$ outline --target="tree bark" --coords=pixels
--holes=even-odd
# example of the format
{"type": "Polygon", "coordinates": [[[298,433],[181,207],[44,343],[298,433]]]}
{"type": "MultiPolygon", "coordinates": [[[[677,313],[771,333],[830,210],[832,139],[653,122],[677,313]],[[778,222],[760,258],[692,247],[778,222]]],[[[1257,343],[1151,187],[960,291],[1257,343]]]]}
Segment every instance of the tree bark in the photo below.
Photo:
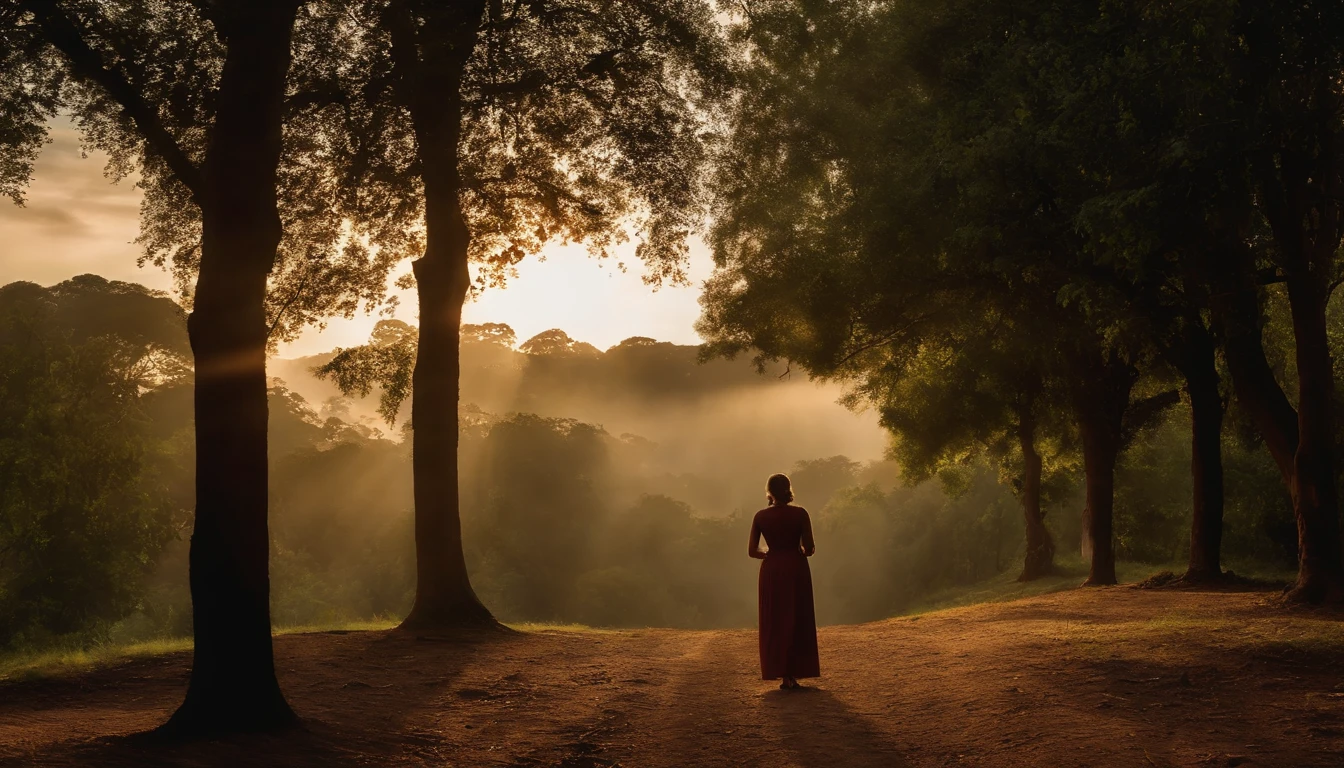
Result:
{"type": "Polygon", "coordinates": [[[1035,420],[1028,408],[1019,414],[1019,439],[1024,465],[1020,499],[1023,508],[1026,530],[1026,551],[1023,569],[1017,580],[1023,582],[1035,580],[1053,572],[1054,543],[1044,523],[1044,517],[1041,506],[1042,459],[1035,446],[1035,420]]]}
{"type": "Polygon", "coordinates": [[[1298,443],[1293,459],[1292,493],[1298,530],[1299,574],[1290,597],[1314,602],[1341,597],[1344,592],[1344,572],[1341,568],[1341,549],[1333,439],[1333,368],[1327,339],[1326,312],[1328,293],[1320,281],[1309,275],[1290,276],[1287,284],[1294,332],[1298,373],[1298,443]]]}
{"type": "MultiPolygon", "coordinates": [[[[1285,278],[1293,328],[1298,378],[1297,440],[1292,455],[1289,483],[1298,529],[1299,573],[1289,599],[1315,601],[1344,599],[1344,555],[1341,551],[1332,421],[1333,372],[1326,330],[1326,309],[1338,265],[1338,252],[1344,232],[1344,155],[1339,152],[1344,133],[1338,130],[1339,98],[1331,75],[1312,76],[1310,119],[1299,125],[1306,131],[1281,136],[1278,145],[1252,156],[1252,169],[1257,179],[1257,204],[1272,230],[1278,266],[1285,278]]],[[[1285,462],[1276,457],[1282,473],[1285,462]]]]}
{"type": "Polygon", "coordinates": [[[1105,353],[1095,350],[1081,356],[1075,369],[1072,389],[1073,403],[1083,446],[1085,472],[1086,502],[1083,527],[1091,548],[1090,570],[1085,586],[1112,585],[1117,583],[1113,540],[1114,472],[1122,440],[1123,418],[1136,377],[1136,370],[1112,352],[1105,353]]]}
{"type": "Polygon", "coordinates": [[[196,510],[190,549],[190,583],[193,606],[195,650],[187,698],[165,727],[167,733],[192,736],[274,728],[296,721],[280,690],[274,670],[269,609],[269,559],[265,291],[281,234],[275,181],[281,150],[282,105],[297,3],[255,3],[228,12],[228,47],[204,169],[202,258],[188,331],[195,358],[196,510]]]}
{"type": "Polygon", "coordinates": [[[458,405],[460,396],[460,329],[463,306],[470,286],[469,261],[470,233],[460,204],[461,180],[457,162],[462,116],[460,85],[464,67],[474,47],[485,3],[444,4],[399,2],[391,10],[394,61],[412,117],[424,185],[426,250],[413,264],[419,303],[419,342],[412,387],[412,424],[417,580],[415,603],[401,626],[412,630],[496,624],[473,590],[465,563],[460,518],[458,405]]]}
{"type": "Polygon", "coordinates": [[[1206,581],[1222,578],[1220,552],[1223,532],[1224,484],[1221,450],[1221,436],[1224,411],[1216,365],[1214,340],[1201,321],[1191,320],[1183,342],[1181,369],[1186,380],[1186,390],[1191,402],[1192,420],[1192,455],[1193,505],[1189,561],[1185,579],[1192,581],[1206,581]]]}
{"type": "MultiPolygon", "coordinates": [[[[1266,357],[1263,345],[1263,319],[1257,287],[1245,255],[1232,270],[1238,275],[1220,287],[1220,292],[1213,303],[1214,318],[1223,341],[1223,348],[1237,401],[1250,417],[1278,468],[1286,489],[1292,489],[1293,459],[1298,441],[1298,415],[1280,386],[1266,357]]],[[[1238,257],[1234,251],[1228,260],[1235,264],[1238,257]]]]}
{"type": "MultiPolygon", "coordinates": [[[[1274,460],[1293,503],[1298,531],[1299,574],[1289,598],[1315,602],[1344,595],[1344,561],[1340,543],[1332,423],[1333,374],[1326,332],[1325,310],[1329,297],[1322,280],[1298,262],[1287,280],[1298,373],[1298,409],[1294,409],[1274,376],[1263,351],[1261,308],[1253,272],[1249,267],[1249,257],[1243,254],[1230,271],[1234,274],[1214,308],[1224,334],[1224,348],[1237,399],[1253,419],[1274,460]]],[[[1291,248],[1293,242],[1280,243],[1281,250],[1291,248]]]]}

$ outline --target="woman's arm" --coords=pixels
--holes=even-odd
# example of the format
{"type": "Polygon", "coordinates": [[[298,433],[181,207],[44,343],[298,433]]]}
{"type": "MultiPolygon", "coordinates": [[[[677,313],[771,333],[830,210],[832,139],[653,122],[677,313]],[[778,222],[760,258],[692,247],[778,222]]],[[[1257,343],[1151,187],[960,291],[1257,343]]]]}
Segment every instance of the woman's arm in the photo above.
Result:
{"type": "Polygon", "coordinates": [[[761,535],[760,529],[755,519],[753,519],[750,534],[748,555],[754,559],[764,559],[765,553],[759,550],[759,546],[761,535]]]}
{"type": "Polygon", "coordinates": [[[803,552],[809,558],[815,554],[815,543],[810,518],[806,510],[803,510],[803,531],[801,540],[803,552]]]}

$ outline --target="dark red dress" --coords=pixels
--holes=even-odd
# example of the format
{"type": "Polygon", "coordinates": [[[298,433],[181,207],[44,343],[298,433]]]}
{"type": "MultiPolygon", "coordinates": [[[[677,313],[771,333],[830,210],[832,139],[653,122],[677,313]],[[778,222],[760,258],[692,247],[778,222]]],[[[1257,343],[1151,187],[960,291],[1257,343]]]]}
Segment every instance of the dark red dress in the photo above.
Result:
{"type": "Polygon", "coordinates": [[[758,534],[764,536],[769,550],[761,565],[759,577],[759,648],[762,678],[769,680],[783,677],[806,678],[819,676],[819,663],[811,575],[804,549],[810,550],[814,547],[809,515],[804,508],[784,504],[760,510],[754,517],[751,542],[754,548],[758,534]]]}

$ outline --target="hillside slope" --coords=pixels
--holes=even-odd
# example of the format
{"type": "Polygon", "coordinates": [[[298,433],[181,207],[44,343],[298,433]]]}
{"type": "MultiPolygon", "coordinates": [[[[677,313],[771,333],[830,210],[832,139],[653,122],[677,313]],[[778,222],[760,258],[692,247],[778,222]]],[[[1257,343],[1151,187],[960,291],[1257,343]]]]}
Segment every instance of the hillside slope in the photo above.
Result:
{"type": "Polygon", "coordinates": [[[0,765],[195,765],[718,766],[1072,766],[1339,765],[1344,759],[1344,624],[1338,614],[1285,612],[1265,593],[1192,593],[1112,588],[1070,592],[821,631],[823,677],[803,692],[783,692],[756,678],[755,635],[750,631],[553,631],[421,637],[391,631],[283,636],[276,643],[280,679],[293,705],[307,720],[303,732],[192,746],[144,746],[119,738],[161,723],[182,696],[189,659],[183,654],[127,663],[72,679],[0,684],[0,765]]]}

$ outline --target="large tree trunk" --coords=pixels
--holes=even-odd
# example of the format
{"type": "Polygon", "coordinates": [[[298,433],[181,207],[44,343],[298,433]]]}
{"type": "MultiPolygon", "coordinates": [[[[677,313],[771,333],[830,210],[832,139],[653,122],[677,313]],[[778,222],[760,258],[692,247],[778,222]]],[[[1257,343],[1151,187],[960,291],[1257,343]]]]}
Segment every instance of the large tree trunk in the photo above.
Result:
{"type": "Polygon", "coordinates": [[[1088,586],[1117,584],[1113,540],[1114,472],[1122,441],[1122,423],[1136,375],[1134,368],[1123,361],[1114,353],[1093,352],[1082,356],[1075,370],[1072,391],[1073,403],[1083,446],[1086,494],[1083,528],[1091,550],[1089,577],[1084,584],[1088,586]]]}
{"type": "Polygon", "coordinates": [[[459,198],[461,186],[457,155],[462,116],[460,85],[463,70],[475,44],[484,3],[416,4],[406,1],[391,9],[394,55],[412,115],[424,183],[426,251],[413,265],[417,283],[420,320],[418,350],[413,376],[412,411],[417,586],[414,604],[402,627],[417,629],[494,624],[494,619],[475,594],[466,569],[461,530],[458,458],[459,347],[462,310],[470,285],[468,257],[470,235],[459,198]],[[424,26],[414,23],[418,15],[424,26]]]}
{"type": "Polygon", "coordinates": [[[427,246],[425,255],[414,263],[420,306],[420,331],[412,394],[413,457],[417,588],[413,608],[402,624],[407,628],[431,628],[494,623],[493,618],[472,589],[466,567],[461,530],[458,461],[459,343],[461,315],[469,280],[466,255],[466,227],[454,198],[449,210],[426,214],[427,246]]]}
{"type": "MultiPolygon", "coordinates": [[[[1298,441],[1298,415],[1277,381],[1265,354],[1263,343],[1263,320],[1257,286],[1248,263],[1226,270],[1236,275],[1222,286],[1213,304],[1214,318],[1223,340],[1223,348],[1237,401],[1250,417],[1278,468],[1285,487],[1291,490],[1293,471],[1293,458],[1298,441]]],[[[1230,263],[1235,258],[1238,251],[1232,250],[1228,259],[1230,263]]]]}
{"type": "Polygon", "coordinates": [[[1341,567],[1341,551],[1334,455],[1332,407],[1333,371],[1326,330],[1326,308],[1328,293],[1320,281],[1307,274],[1289,277],[1288,290],[1294,331],[1298,377],[1298,442],[1293,461],[1292,493],[1298,527],[1299,573],[1292,597],[1316,602],[1326,598],[1339,598],[1344,590],[1341,567]]]}
{"type": "Polygon", "coordinates": [[[164,729],[178,736],[274,728],[296,720],[280,691],[274,671],[269,610],[266,328],[264,309],[266,283],[281,235],[276,194],[276,174],[281,148],[281,112],[296,3],[259,3],[231,13],[228,48],[204,170],[203,233],[200,271],[188,330],[195,358],[196,513],[189,555],[195,650],[187,697],[164,729]]]}
{"type": "MultiPolygon", "coordinates": [[[[1335,487],[1331,405],[1333,377],[1326,331],[1325,312],[1328,296],[1322,284],[1303,266],[1287,281],[1298,371],[1298,410],[1294,409],[1274,376],[1263,349],[1262,318],[1257,289],[1247,256],[1229,270],[1239,282],[1226,286],[1214,308],[1224,336],[1224,349],[1238,402],[1249,413],[1276,464],[1293,503],[1298,530],[1299,575],[1291,597],[1313,601],[1339,596],[1344,589],[1344,571],[1341,567],[1337,492],[1335,487]]],[[[1232,253],[1244,255],[1244,248],[1232,253]]]]}
{"type": "Polygon", "coordinates": [[[1020,496],[1026,527],[1026,551],[1023,569],[1017,580],[1021,582],[1030,581],[1053,573],[1054,543],[1045,524],[1041,504],[1042,459],[1035,445],[1035,420],[1028,408],[1019,414],[1019,440],[1024,463],[1022,484],[1020,496]]]}
{"type": "MultiPolygon", "coordinates": [[[[1339,100],[1332,74],[1311,78],[1310,120],[1301,126],[1307,130],[1290,136],[1282,135],[1278,146],[1252,156],[1252,168],[1257,178],[1257,204],[1273,232],[1278,267],[1285,277],[1294,335],[1298,385],[1297,435],[1288,478],[1298,529],[1299,573],[1289,599],[1315,601],[1344,598],[1344,581],[1338,512],[1332,418],[1333,373],[1326,329],[1326,309],[1338,267],[1338,253],[1344,233],[1344,169],[1339,150],[1344,134],[1338,130],[1339,100]]],[[[1287,462],[1276,455],[1282,473],[1287,462]]]]}
{"type": "Polygon", "coordinates": [[[1192,420],[1192,453],[1193,507],[1190,552],[1186,580],[1204,581],[1222,578],[1220,553],[1223,530],[1224,492],[1221,438],[1224,411],[1215,359],[1215,343],[1201,321],[1193,320],[1185,335],[1181,369],[1186,380],[1186,390],[1191,402],[1192,420]]]}

